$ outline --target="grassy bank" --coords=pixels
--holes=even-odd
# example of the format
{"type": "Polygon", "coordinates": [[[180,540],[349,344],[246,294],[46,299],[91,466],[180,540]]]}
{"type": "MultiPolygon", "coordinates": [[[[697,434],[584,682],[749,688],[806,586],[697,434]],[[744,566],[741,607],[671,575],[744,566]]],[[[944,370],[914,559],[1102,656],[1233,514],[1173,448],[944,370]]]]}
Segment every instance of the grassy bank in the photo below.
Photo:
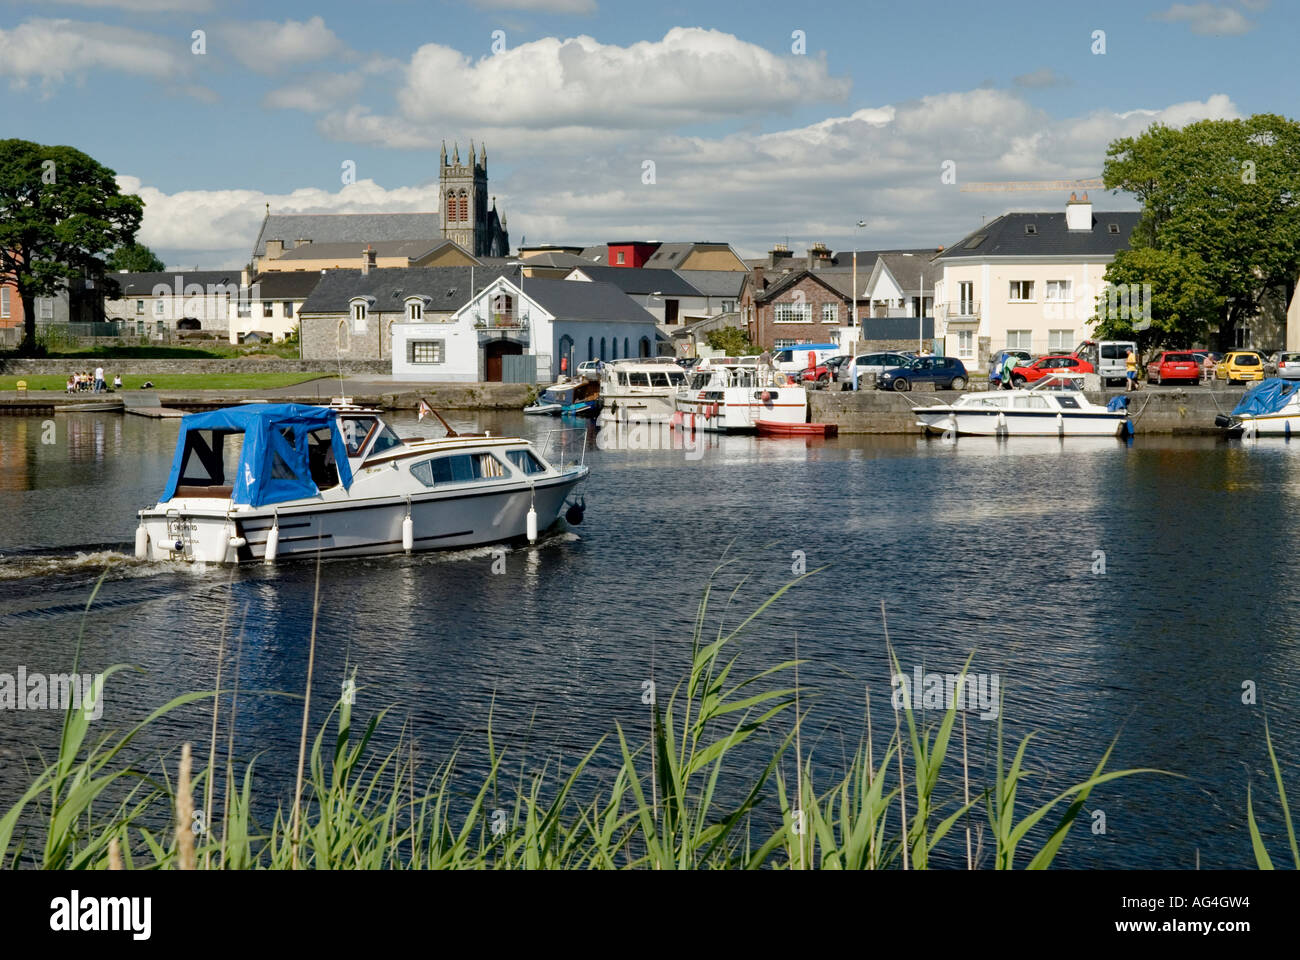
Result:
{"type": "MultiPolygon", "coordinates": [[[[270,389],[289,386],[329,376],[326,372],[305,372],[283,373],[276,372],[231,374],[223,373],[136,375],[122,371],[123,390],[138,390],[148,381],[158,390],[211,390],[270,389]]],[[[25,381],[29,391],[52,391],[61,393],[65,390],[66,376],[52,375],[0,376],[0,390],[14,390],[18,381],[25,381]]],[[[104,364],[107,378],[110,383],[117,369],[109,362],[104,364]]],[[[99,399],[91,393],[84,392],[77,395],[91,399],[99,399]]],[[[70,362],[69,369],[82,369],[79,365],[70,362]]]]}
{"type": "MultiPolygon", "coordinates": [[[[871,729],[869,694],[860,744],[850,756],[813,744],[817,738],[803,729],[808,690],[800,686],[796,657],[744,677],[736,675],[739,642],[750,625],[803,578],[796,578],[743,618],[731,610],[734,589],[715,629],[706,612],[722,565],[714,572],[699,604],[685,676],[645,699],[648,737],[638,742],[619,723],[576,762],[557,758],[541,767],[499,747],[490,724],[485,734],[489,771],[470,784],[457,775],[454,753],[427,776],[416,768],[411,730],[403,728],[396,747],[381,755],[371,745],[385,711],[357,723],[352,695],[338,701],[313,739],[308,738],[316,638],[310,637],[295,792],[265,824],[256,820],[254,761],[237,771],[232,716],[237,707],[223,663],[229,647],[223,638],[213,691],[179,696],[123,735],[88,743],[86,710],[68,711],[57,757],[34,775],[24,797],[0,819],[0,867],[117,868],[732,869],[928,869],[942,857],[973,870],[1050,867],[1095,787],[1154,770],[1105,770],[1113,745],[1101,755],[1091,775],[1034,808],[1022,798],[1037,777],[1027,765],[1031,737],[1006,746],[999,718],[984,782],[974,780],[967,760],[976,747],[955,702],[938,721],[925,722],[904,699],[882,750],[871,729]],[[209,763],[197,770],[189,742],[159,760],[158,770],[136,769],[122,759],[130,740],[173,710],[203,700],[213,705],[201,736],[209,763]],[[590,761],[607,745],[622,762],[597,776],[590,761]],[[40,827],[17,831],[25,810],[35,810],[40,827]]],[[[1258,864],[1265,867],[1267,856],[1248,798],[1247,811],[1258,864]]]]}
{"type": "Polygon", "coordinates": [[[297,341],[251,345],[231,344],[223,339],[165,346],[153,344],[101,346],[82,346],[67,344],[49,344],[40,359],[65,359],[84,360],[91,358],[118,359],[223,359],[249,357],[262,357],[284,359],[299,359],[299,348],[297,341]]]}

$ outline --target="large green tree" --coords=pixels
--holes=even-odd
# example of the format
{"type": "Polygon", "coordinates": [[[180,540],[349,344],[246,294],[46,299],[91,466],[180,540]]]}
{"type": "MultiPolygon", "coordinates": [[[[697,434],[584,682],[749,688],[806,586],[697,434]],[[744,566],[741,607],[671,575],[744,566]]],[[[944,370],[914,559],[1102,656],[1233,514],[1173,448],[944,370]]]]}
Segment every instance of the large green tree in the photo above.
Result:
{"type": "Polygon", "coordinates": [[[145,272],[160,272],[166,269],[165,263],[147,246],[138,242],[132,242],[118,247],[109,254],[106,261],[107,268],[112,271],[145,272]]]}
{"type": "MultiPolygon", "coordinates": [[[[1221,345],[1230,343],[1235,327],[1259,314],[1270,296],[1288,295],[1300,277],[1300,124],[1281,115],[1263,114],[1240,120],[1204,120],[1177,129],[1157,124],[1137,137],[1118,139],[1109,146],[1103,174],[1107,188],[1130,192],[1142,202],[1142,217],[1132,236],[1131,250],[1117,256],[1105,273],[1108,283],[1151,284],[1150,324],[1141,335],[1152,346],[1216,337],[1221,345]]],[[[1105,315],[1098,331],[1104,335],[1131,332],[1132,324],[1105,315]]]]}
{"type": "Polygon", "coordinates": [[[102,254],[133,241],[143,213],[143,202],[137,195],[120,193],[113,172],[79,150],[66,146],[48,146],[17,139],[0,140],[0,281],[14,283],[22,303],[25,329],[22,351],[29,353],[36,351],[34,298],[57,295],[69,279],[94,279],[97,293],[113,295],[118,285],[106,274],[102,254]]]}

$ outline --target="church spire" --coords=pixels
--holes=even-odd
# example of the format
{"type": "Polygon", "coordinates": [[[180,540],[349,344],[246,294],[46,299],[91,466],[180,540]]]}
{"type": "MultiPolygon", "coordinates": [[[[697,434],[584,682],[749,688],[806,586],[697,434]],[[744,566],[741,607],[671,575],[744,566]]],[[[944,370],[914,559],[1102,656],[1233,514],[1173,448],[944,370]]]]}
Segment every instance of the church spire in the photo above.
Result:
{"type": "Polygon", "coordinates": [[[458,166],[460,163],[459,151],[458,142],[454,143],[454,152],[453,163],[458,166]]]}
{"type": "Polygon", "coordinates": [[[440,166],[446,166],[447,162],[447,152],[444,138],[442,142],[440,157],[440,166]]]}
{"type": "Polygon", "coordinates": [[[469,161],[471,168],[477,166],[477,160],[475,146],[472,137],[470,142],[471,146],[470,160],[469,161]]]}
{"type": "Polygon", "coordinates": [[[487,155],[486,152],[486,146],[485,142],[480,151],[480,164],[486,172],[487,155]]]}

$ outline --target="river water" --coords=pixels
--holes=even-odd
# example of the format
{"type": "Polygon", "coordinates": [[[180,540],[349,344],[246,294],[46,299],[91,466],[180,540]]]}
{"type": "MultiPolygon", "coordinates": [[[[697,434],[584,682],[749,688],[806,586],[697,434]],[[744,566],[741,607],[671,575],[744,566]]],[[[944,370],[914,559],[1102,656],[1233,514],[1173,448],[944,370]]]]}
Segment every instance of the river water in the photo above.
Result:
{"type": "MultiPolygon", "coordinates": [[[[491,549],[322,563],[315,684],[332,698],[355,667],[360,712],[392,708],[379,744],[394,744],[402,723],[410,723],[422,764],[435,765],[461,744],[471,786],[489,718],[497,746],[531,763],[582,754],[618,723],[644,737],[643,682],[653,675],[664,692],[685,669],[696,606],[710,571],[727,556],[708,619],[736,623],[800,569],[827,567],[783,596],[752,625],[739,651],[751,672],[793,657],[797,641],[808,717],[801,741],[829,769],[862,738],[868,691],[877,743],[893,729],[885,622],[903,673],[955,673],[973,652],[972,672],[998,684],[1008,742],[1032,732],[1026,800],[1042,800],[1086,776],[1114,739],[1113,767],[1153,767],[1176,775],[1142,775],[1097,789],[1056,863],[1076,867],[1252,867],[1245,809],[1248,782],[1267,835],[1282,835],[1263,735],[1265,716],[1294,794],[1300,746],[1296,631],[1300,610],[1293,542],[1300,485],[1300,444],[1144,437],[1134,441],[857,438],[823,440],[708,437],[697,450],[649,433],[622,450],[587,439],[586,523],[507,550],[503,572],[491,549]]],[[[314,564],[238,569],[136,564],[130,557],[136,510],[157,500],[169,470],[177,423],[109,414],[71,415],[0,419],[0,673],[66,673],[84,623],[83,672],[127,662],[138,669],[111,677],[96,732],[125,729],[174,695],[213,687],[223,622],[242,690],[235,730],[237,760],[256,755],[272,800],[291,782],[301,714],[304,682],[316,576],[314,564]],[[82,613],[104,568],[110,570],[87,615],[82,613]]],[[[0,710],[0,810],[22,791],[24,762],[57,748],[58,712],[0,710]]],[[[450,417],[454,427],[526,435],[571,459],[584,455],[582,432],[554,433],[560,422],[508,413],[450,417]]],[[[146,732],[137,748],[140,763],[165,752],[172,771],[180,742],[206,743],[209,706],[173,713],[146,732]]],[[[972,765],[982,772],[997,724],[979,711],[967,713],[972,765]]],[[[431,430],[401,415],[389,418],[403,435],[431,430]]]]}

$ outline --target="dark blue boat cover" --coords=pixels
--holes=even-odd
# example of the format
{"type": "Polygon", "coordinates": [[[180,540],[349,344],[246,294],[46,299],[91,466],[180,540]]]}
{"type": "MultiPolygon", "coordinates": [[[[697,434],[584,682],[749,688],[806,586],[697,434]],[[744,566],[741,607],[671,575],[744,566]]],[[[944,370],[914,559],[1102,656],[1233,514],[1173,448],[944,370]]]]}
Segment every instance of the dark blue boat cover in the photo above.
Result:
{"type": "Polygon", "coordinates": [[[1249,389],[1232,412],[1233,415],[1248,415],[1257,416],[1276,412],[1282,409],[1290,399],[1297,387],[1294,383],[1280,379],[1271,379],[1262,381],[1249,389]]]}
{"type": "Polygon", "coordinates": [[[232,503],[258,506],[318,495],[319,491],[311,475],[308,454],[308,433],[328,426],[331,431],[335,466],[344,489],[350,487],[352,477],[347,458],[347,448],[337,423],[337,410],[302,404],[248,404],[183,416],[171,471],[161,502],[169,502],[175,495],[178,486],[193,482],[224,485],[221,443],[226,435],[240,433],[244,435],[237,477],[232,479],[232,503]]]}
{"type": "Polygon", "coordinates": [[[1107,410],[1114,412],[1127,411],[1129,398],[1127,396],[1117,395],[1110,400],[1107,404],[1107,410]]]}

